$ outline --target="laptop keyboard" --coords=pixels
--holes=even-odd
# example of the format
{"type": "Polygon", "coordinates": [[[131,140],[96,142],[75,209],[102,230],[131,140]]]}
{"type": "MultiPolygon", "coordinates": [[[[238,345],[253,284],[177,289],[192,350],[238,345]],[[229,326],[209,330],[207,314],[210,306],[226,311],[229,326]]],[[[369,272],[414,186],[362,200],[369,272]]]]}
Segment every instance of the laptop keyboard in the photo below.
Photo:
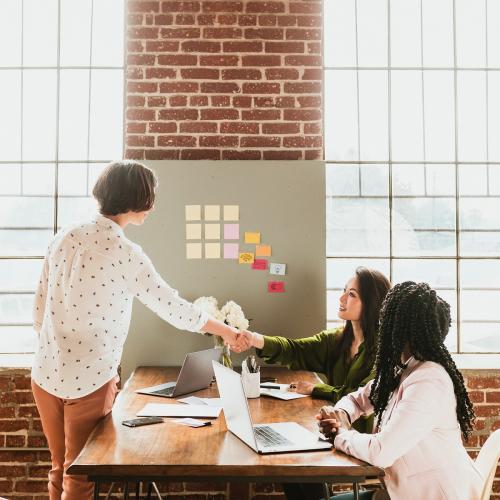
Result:
{"type": "Polygon", "coordinates": [[[150,392],[153,394],[156,394],[161,395],[168,396],[172,395],[175,389],[175,386],[171,386],[166,388],[150,392]]]}
{"type": "Polygon", "coordinates": [[[288,445],[294,444],[269,426],[260,426],[258,427],[254,427],[254,430],[258,444],[264,447],[268,447],[288,445]]]}

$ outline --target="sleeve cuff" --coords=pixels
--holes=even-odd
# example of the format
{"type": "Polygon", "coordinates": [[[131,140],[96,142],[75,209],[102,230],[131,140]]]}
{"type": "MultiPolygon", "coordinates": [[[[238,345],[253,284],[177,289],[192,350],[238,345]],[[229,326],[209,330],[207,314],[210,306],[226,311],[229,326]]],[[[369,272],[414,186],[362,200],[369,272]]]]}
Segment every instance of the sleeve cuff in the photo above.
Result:
{"type": "Polygon", "coordinates": [[[327,384],[316,384],[313,389],[312,393],[312,397],[320,399],[331,400],[332,388],[333,387],[327,384]]]}
{"type": "Polygon", "coordinates": [[[207,312],[200,310],[201,315],[200,316],[199,320],[193,326],[191,330],[191,331],[203,334],[206,333],[200,329],[207,323],[207,321],[212,318],[211,317],[207,312]]]}

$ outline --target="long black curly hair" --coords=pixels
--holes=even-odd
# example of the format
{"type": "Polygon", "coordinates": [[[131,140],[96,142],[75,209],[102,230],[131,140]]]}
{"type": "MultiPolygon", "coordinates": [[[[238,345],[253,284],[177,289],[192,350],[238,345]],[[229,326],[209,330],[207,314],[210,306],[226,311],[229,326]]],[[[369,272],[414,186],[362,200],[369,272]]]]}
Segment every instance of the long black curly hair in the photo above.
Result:
{"type": "Polygon", "coordinates": [[[457,417],[464,439],[468,438],[472,429],[475,417],[472,404],[468,396],[463,379],[444,343],[451,323],[449,304],[438,296],[428,284],[408,281],[394,286],[388,293],[382,305],[380,316],[380,325],[378,339],[378,348],[375,363],[376,376],[371,390],[370,399],[374,407],[375,414],[379,422],[393,391],[398,387],[400,379],[397,368],[401,365],[401,355],[407,345],[415,359],[422,361],[432,361],[443,366],[452,380],[457,403],[457,417]]]}

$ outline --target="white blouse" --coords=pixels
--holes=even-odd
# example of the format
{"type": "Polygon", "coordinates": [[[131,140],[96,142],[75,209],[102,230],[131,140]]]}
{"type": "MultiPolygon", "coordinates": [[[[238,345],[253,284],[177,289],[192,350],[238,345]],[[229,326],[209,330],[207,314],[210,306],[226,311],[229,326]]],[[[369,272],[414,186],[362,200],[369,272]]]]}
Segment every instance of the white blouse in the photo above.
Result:
{"type": "Polygon", "coordinates": [[[32,371],[32,378],[38,385],[51,394],[66,399],[72,399],[85,396],[96,390],[115,377],[130,324],[133,298],[134,296],[163,319],[177,328],[192,331],[199,331],[209,318],[208,314],[184,299],[161,278],[152,263],[139,246],[127,239],[120,225],[101,215],[97,215],[90,223],[70,227],[59,232],[50,244],[35,299],[34,308],[34,328],[39,334],[39,342],[32,371]]]}

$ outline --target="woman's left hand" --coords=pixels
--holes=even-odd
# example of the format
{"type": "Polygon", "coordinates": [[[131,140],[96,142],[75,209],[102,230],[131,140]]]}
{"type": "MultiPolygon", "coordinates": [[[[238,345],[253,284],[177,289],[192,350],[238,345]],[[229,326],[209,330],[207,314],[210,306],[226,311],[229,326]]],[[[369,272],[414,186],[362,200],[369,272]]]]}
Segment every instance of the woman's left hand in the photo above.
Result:
{"type": "Polygon", "coordinates": [[[308,382],[303,381],[300,381],[296,382],[292,382],[289,387],[290,392],[296,392],[300,394],[309,395],[311,395],[313,391],[315,384],[308,382]]]}

